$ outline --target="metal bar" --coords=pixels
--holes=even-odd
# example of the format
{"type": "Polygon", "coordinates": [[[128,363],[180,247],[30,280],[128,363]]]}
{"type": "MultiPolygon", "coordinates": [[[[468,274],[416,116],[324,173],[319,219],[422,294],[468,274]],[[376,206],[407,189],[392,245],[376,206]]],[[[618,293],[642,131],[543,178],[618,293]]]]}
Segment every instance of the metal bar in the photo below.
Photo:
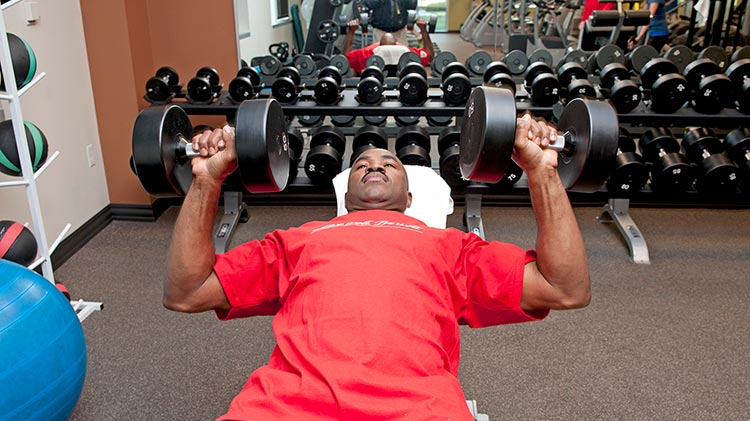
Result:
{"type": "Polygon", "coordinates": [[[631,257],[634,263],[641,264],[650,264],[647,244],[641,232],[629,214],[629,199],[617,198],[611,198],[603,208],[601,213],[598,219],[600,223],[614,223],[617,227],[625,239],[629,248],[631,257]]]}
{"type": "Polygon", "coordinates": [[[243,212],[247,209],[243,201],[241,192],[224,191],[224,214],[217,228],[214,238],[214,249],[217,254],[221,254],[226,252],[234,234],[236,226],[240,219],[243,212]]]}
{"type": "Polygon", "coordinates": [[[482,194],[468,193],[465,196],[465,221],[468,232],[477,234],[480,238],[485,239],[485,237],[481,214],[481,210],[482,194]]]}

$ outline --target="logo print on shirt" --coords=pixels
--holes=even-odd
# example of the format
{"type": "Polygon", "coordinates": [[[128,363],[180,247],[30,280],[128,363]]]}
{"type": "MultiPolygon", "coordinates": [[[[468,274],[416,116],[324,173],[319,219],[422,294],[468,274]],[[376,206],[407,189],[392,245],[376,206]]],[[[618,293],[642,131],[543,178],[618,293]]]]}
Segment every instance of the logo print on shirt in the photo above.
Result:
{"type": "Polygon", "coordinates": [[[414,232],[423,233],[423,227],[416,225],[384,220],[372,221],[374,220],[368,220],[364,221],[353,221],[329,224],[313,229],[310,233],[316,233],[316,232],[334,228],[339,228],[356,226],[363,227],[388,228],[396,228],[414,232]]]}

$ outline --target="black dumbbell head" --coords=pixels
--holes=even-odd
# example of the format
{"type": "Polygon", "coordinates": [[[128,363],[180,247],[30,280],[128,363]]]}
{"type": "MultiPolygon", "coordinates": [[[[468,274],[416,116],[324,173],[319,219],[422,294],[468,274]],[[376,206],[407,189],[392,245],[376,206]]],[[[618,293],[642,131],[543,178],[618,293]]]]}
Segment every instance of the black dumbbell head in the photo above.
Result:
{"type": "Polygon", "coordinates": [[[385,77],[382,69],[376,66],[368,66],[361,72],[360,77],[362,79],[369,77],[373,77],[380,81],[381,84],[384,83],[385,77]]]}
{"type": "Polygon", "coordinates": [[[236,77],[245,77],[249,79],[254,86],[260,85],[260,75],[256,69],[251,67],[243,67],[238,70],[236,77]]]}
{"type": "Polygon", "coordinates": [[[488,64],[484,72],[483,77],[483,82],[487,84],[494,75],[500,73],[510,75],[511,71],[505,63],[501,61],[495,61],[488,64]]]}
{"type": "Polygon", "coordinates": [[[423,66],[419,63],[409,62],[399,69],[399,79],[401,79],[408,75],[413,74],[420,74],[423,78],[427,78],[427,73],[423,66]]]}
{"type": "Polygon", "coordinates": [[[399,159],[406,165],[431,166],[430,151],[431,146],[429,134],[426,129],[415,125],[402,127],[399,131],[395,146],[399,159]]]}
{"type": "Polygon", "coordinates": [[[351,166],[361,153],[367,150],[376,148],[387,149],[387,134],[383,128],[369,125],[364,125],[355,134],[352,143],[352,152],[350,162],[351,166]]]}

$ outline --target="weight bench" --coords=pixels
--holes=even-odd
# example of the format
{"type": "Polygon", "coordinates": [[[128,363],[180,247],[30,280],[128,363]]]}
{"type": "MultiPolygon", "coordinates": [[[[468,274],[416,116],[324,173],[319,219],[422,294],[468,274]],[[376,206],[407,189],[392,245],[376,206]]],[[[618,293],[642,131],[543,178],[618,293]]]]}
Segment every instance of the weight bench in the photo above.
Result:
{"type": "MultiPolygon", "coordinates": [[[[446,228],[447,216],[453,213],[454,202],[451,196],[451,188],[440,175],[433,169],[428,167],[411,165],[404,165],[409,182],[409,189],[412,194],[412,202],[410,207],[406,209],[405,214],[421,220],[428,226],[436,228],[446,228]]],[[[336,195],[338,216],[348,213],[346,209],[344,196],[347,190],[350,169],[348,168],[334,177],[333,184],[336,195]]],[[[475,421],[489,421],[488,415],[478,413],[477,405],[475,400],[466,400],[467,405],[475,421]]]]}
{"type": "Polygon", "coordinates": [[[621,13],[616,10],[595,10],[591,15],[584,25],[579,38],[578,48],[587,51],[592,51],[608,44],[614,44],[627,51],[627,44],[630,37],[635,35],[637,27],[650,24],[650,16],[648,10],[625,10],[621,13]]]}

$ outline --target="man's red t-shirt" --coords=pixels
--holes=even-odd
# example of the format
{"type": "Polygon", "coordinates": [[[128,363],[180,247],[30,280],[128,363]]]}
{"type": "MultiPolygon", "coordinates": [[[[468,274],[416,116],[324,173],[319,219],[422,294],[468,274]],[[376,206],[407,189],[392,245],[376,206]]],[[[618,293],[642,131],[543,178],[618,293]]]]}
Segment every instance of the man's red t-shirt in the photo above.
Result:
{"type": "Polygon", "coordinates": [[[233,400],[227,413],[218,420],[402,419],[407,420],[435,419],[472,420],[458,378],[460,345],[459,323],[477,327],[537,320],[546,316],[546,311],[531,315],[520,308],[524,264],[535,260],[535,252],[504,243],[484,241],[477,236],[454,229],[433,229],[416,219],[394,211],[373,210],[355,212],[324,222],[309,222],[297,228],[276,231],[217,256],[215,270],[232,308],[227,312],[216,312],[221,319],[274,314],[273,328],[277,344],[267,364],[254,371],[240,393],[233,400]]]}
{"type": "MultiPolygon", "coordinates": [[[[346,55],[352,69],[358,73],[362,72],[366,66],[366,60],[373,55],[373,50],[381,45],[379,43],[374,43],[360,49],[354,50],[346,55]]],[[[414,48],[408,47],[410,51],[417,53],[421,60],[423,66],[428,66],[430,63],[431,57],[425,48],[414,48]]]]}

